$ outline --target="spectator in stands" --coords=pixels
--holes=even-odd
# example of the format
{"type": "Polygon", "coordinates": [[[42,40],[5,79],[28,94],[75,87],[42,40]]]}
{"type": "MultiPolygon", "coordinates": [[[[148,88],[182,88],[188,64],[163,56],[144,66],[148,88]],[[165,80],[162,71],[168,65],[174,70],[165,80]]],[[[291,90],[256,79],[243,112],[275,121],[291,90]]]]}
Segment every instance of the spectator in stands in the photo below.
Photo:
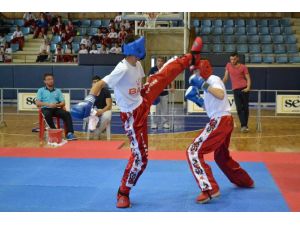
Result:
{"type": "Polygon", "coordinates": [[[46,17],[44,13],[42,13],[40,15],[40,19],[36,22],[36,26],[33,37],[34,38],[40,37],[39,36],[41,33],[44,38],[45,33],[46,35],[47,33],[48,27],[48,23],[46,19],[46,17]]]}
{"type": "Polygon", "coordinates": [[[122,12],[119,12],[117,16],[115,17],[114,21],[116,24],[120,24],[122,20],[122,12]]]}
{"type": "Polygon", "coordinates": [[[108,26],[109,29],[113,28],[116,29],[116,27],[115,23],[113,19],[111,19],[108,26]]]}
{"type": "Polygon", "coordinates": [[[96,43],[101,43],[102,39],[103,39],[103,35],[101,27],[99,27],[96,34],[91,37],[92,44],[93,42],[96,43]]]}
{"type": "Polygon", "coordinates": [[[86,49],[90,49],[91,47],[91,42],[88,35],[87,34],[85,35],[84,36],[81,41],[80,44],[81,46],[83,43],[83,46],[84,44],[86,49]]]}
{"type": "Polygon", "coordinates": [[[112,48],[111,48],[109,52],[115,54],[121,54],[122,52],[122,50],[118,43],[116,42],[112,48]]]}
{"type": "Polygon", "coordinates": [[[115,32],[115,28],[111,28],[110,31],[110,33],[108,35],[109,40],[109,44],[112,44],[117,42],[118,40],[118,35],[116,31],[115,32]]]}
{"type": "Polygon", "coordinates": [[[74,61],[73,52],[72,45],[73,44],[69,43],[66,45],[66,49],[65,49],[63,58],[64,62],[72,62],[74,61]]]}
{"type": "Polygon", "coordinates": [[[55,62],[63,62],[63,59],[64,51],[61,44],[59,42],[56,46],[55,55],[55,62]]]}
{"type": "Polygon", "coordinates": [[[4,46],[0,46],[0,63],[3,63],[4,61],[4,46]]]}
{"type": "Polygon", "coordinates": [[[62,42],[65,43],[72,43],[74,38],[74,31],[73,33],[70,29],[69,31],[69,26],[66,26],[64,31],[63,29],[61,36],[62,38],[62,42]]]}
{"type": "Polygon", "coordinates": [[[0,47],[4,47],[6,40],[5,35],[2,33],[0,33],[0,47]]]}
{"type": "Polygon", "coordinates": [[[108,54],[109,52],[109,48],[106,48],[108,47],[104,44],[102,44],[100,50],[99,48],[99,53],[102,54],[108,54]]]}
{"type": "MultiPolygon", "coordinates": [[[[112,100],[111,95],[109,90],[105,86],[101,91],[96,97],[96,99],[94,103],[94,107],[96,108],[97,112],[96,116],[100,117],[99,118],[99,122],[96,129],[94,133],[97,139],[100,139],[101,134],[110,123],[111,122],[112,114],[112,110],[111,112],[112,106],[112,100]]],[[[97,81],[100,81],[100,77],[95,75],[92,79],[93,86],[97,81]]]]}
{"type": "Polygon", "coordinates": [[[10,43],[8,42],[6,42],[4,48],[4,62],[7,63],[11,63],[12,61],[12,50],[10,46],[10,43]]]}
{"type": "Polygon", "coordinates": [[[125,30],[130,30],[131,26],[129,21],[127,20],[126,19],[124,26],[125,26],[125,30]]]}
{"type": "Polygon", "coordinates": [[[29,27],[32,29],[30,30],[34,30],[36,23],[35,25],[36,17],[30,12],[25,12],[23,16],[24,23],[24,27],[29,27]]]}
{"type": "Polygon", "coordinates": [[[234,93],[234,98],[239,118],[241,125],[241,132],[245,133],[249,132],[248,126],[249,108],[249,94],[251,83],[251,81],[249,73],[247,67],[239,62],[239,58],[237,53],[235,52],[230,55],[230,61],[226,66],[223,81],[225,83],[227,82],[229,75],[231,80],[233,93],[234,93]]]}
{"type": "Polygon", "coordinates": [[[51,129],[56,129],[56,128],[53,121],[53,116],[57,116],[61,118],[64,122],[66,124],[67,132],[67,140],[75,140],[77,139],[75,135],[74,134],[72,118],[69,112],[64,109],[65,105],[65,101],[62,93],[60,89],[54,87],[54,79],[53,74],[47,73],[45,74],[44,75],[44,80],[45,86],[39,89],[37,93],[37,98],[36,103],[37,107],[41,107],[41,110],[48,125],[51,129]]]}
{"type": "Polygon", "coordinates": [[[109,43],[109,39],[108,37],[109,31],[107,27],[101,27],[101,31],[102,35],[101,40],[101,44],[105,44],[107,46],[109,43]]]}
{"type": "Polygon", "coordinates": [[[75,28],[71,20],[68,20],[66,27],[66,31],[68,28],[68,31],[73,35],[71,36],[75,36],[76,35],[75,28]]]}
{"type": "Polygon", "coordinates": [[[39,54],[36,60],[36,62],[43,62],[47,60],[50,54],[50,44],[48,40],[49,39],[44,39],[44,42],[41,44],[39,54]]]}
{"type": "Polygon", "coordinates": [[[53,26],[55,25],[57,21],[57,17],[50,13],[50,12],[49,12],[42,13],[45,15],[45,19],[48,23],[48,25],[53,26]]]}
{"type": "Polygon", "coordinates": [[[123,44],[127,35],[127,33],[125,29],[125,28],[124,24],[121,28],[121,29],[118,34],[119,43],[123,44]]]}
{"type": "Polygon", "coordinates": [[[90,54],[99,54],[99,51],[97,49],[97,45],[96,44],[92,44],[92,48],[89,53],[90,54]]]}
{"type": "Polygon", "coordinates": [[[81,54],[88,54],[88,50],[86,48],[85,44],[80,44],[80,49],[78,53],[81,54]]]}
{"type": "Polygon", "coordinates": [[[18,43],[19,45],[19,50],[21,50],[22,51],[24,46],[24,42],[25,42],[24,36],[20,28],[21,27],[17,25],[16,27],[16,31],[12,34],[12,38],[11,43],[18,43]]]}
{"type": "MultiPolygon", "coordinates": [[[[156,106],[156,114],[157,116],[160,115],[161,121],[160,121],[163,128],[166,129],[170,129],[169,120],[167,115],[169,114],[169,110],[168,105],[169,95],[168,97],[169,92],[164,90],[160,95],[159,98],[159,102],[156,106]]],[[[152,67],[149,72],[148,75],[149,77],[153,75],[159,71],[163,66],[165,64],[166,60],[164,57],[160,56],[159,55],[156,59],[156,66],[152,67]]],[[[151,120],[151,128],[153,129],[157,129],[158,127],[159,117],[152,117],[151,120]]],[[[174,87],[175,85],[173,81],[171,84],[171,89],[170,87],[171,92],[174,92],[174,87]]],[[[168,88],[167,86],[166,89],[168,88]]]]}
{"type": "Polygon", "coordinates": [[[58,15],[57,20],[55,24],[52,28],[52,34],[55,35],[61,35],[63,30],[65,29],[65,26],[62,21],[61,16],[59,16],[58,15]]]}

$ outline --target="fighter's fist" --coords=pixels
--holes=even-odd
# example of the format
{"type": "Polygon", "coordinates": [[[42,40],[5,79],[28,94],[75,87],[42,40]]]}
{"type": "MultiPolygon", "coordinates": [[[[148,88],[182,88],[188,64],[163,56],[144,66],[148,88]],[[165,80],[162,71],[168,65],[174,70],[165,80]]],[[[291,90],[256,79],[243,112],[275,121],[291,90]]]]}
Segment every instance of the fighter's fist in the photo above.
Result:
{"type": "Polygon", "coordinates": [[[91,112],[91,110],[94,104],[95,100],[95,96],[91,95],[88,95],[84,100],[84,101],[79,103],[75,105],[71,108],[71,113],[72,117],[79,119],[83,119],[89,117],[91,112]]]}
{"type": "Polygon", "coordinates": [[[193,102],[199,106],[199,107],[203,107],[204,105],[204,99],[200,96],[198,88],[195,86],[190,86],[185,93],[185,98],[193,102]]]}
{"type": "Polygon", "coordinates": [[[190,76],[189,80],[189,84],[192,86],[196,86],[198,89],[202,89],[202,87],[205,81],[203,78],[196,74],[192,74],[194,75],[190,76]]]}

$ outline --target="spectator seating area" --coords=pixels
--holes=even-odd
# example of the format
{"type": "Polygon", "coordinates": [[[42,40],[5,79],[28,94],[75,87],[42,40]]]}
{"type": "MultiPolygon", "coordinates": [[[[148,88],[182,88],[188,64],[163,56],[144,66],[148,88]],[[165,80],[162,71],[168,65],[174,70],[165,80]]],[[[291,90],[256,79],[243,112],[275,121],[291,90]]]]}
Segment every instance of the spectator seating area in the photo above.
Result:
{"type": "MultiPolygon", "coordinates": [[[[245,54],[246,63],[300,63],[299,44],[297,40],[291,19],[289,18],[279,19],[274,19],[192,19],[192,26],[196,34],[201,36],[204,43],[203,52],[208,53],[228,53],[236,51],[241,54],[245,54]]],[[[89,51],[94,43],[100,54],[109,53],[111,48],[116,43],[121,46],[127,33],[133,33],[134,27],[134,21],[124,21],[122,20],[117,22],[113,19],[85,19],[81,20],[72,20],[71,22],[74,28],[71,41],[66,41],[63,37],[62,33],[53,33],[54,24],[48,26],[47,37],[50,41],[50,52],[55,55],[58,43],[65,51],[67,47],[67,43],[71,44],[73,54],[78,54],[82,40],[88,38],[90,43],[87,49],[89,51]],[[113,39],[108,36],[113,28],[118,37],[113,39]],[[120,29],[124,26],[124,34],[120,39],[120,29]],[[105,48],[103,51],[103,44],[105,48]]],[[[5,29],[9,32],[4,35],[5,41],[10,42],[12,38],[12,34],[16,29],[16,25],[20,26],[25,38],[25,47],[28,40],[32,39],[33,28],[24,25],[24,19],[5,19],[0,21],[0,28],[5,29]]],[[[10,46],[14,54],[19,48],[18,43],[12,43],[10,46]]],[[[69,23],[69,19],[63,18],[62,21],[63,27],[69,23]]],[[[37,46],[35,51],[30,51],[38,54],[39,48],[37,46]]]]}
{"type": "MultiPolygon", "coordinates": [[[[47,38],[50,42],[50,50],[53,55],[56,51],[57,44],[60,44],[65,51],[69,42],[72,47],[72,53],[77,55],[80,49],[80,45],[82,40],[86,35],[89,40],[89,46],[86,46],[88,51],[91,50],[91,45],[94,43],[99,51],[103,45],[105,45],[105,52],[98,51],[101,53],[111,53],[110,51],[111,47],[115,47],[115,43],[119,44],[117,47],[121,46],[125,38],[128,33],[132,33],[134,29],[134,22],[125,21],[121,21],[115,22],[114,19],[105,19],[89,20],[91,19],[76,20],[70,21],[73,26],[72,38],[66,41],[64,37],[65,28],[69,22],[69,19],[62,19],[62,23],[61,30],[57,33],[52,32],[56,24],[51,24],[50,19],[46,35],[36,37],[47,38]],[[112,38],[111,39],[109,35],[113,27],[116,37],[112,38]],[[124,30],[120,39],[119,32],[124,25],[124,30]]],[[[33,35],[35,27],[33,26],[25,26],[23,19],[4,19],[0,21],[0,27],[7,32],[3,35],[6,42],[10,42],[12,39],[12,35],[15,30],[17,25],[21,27],[25,40],[25,47],[28,40],[36,38],[33,35]]],[[[16,53],[19,49],[18,44],[11,44],[12,53],[16,53]]],[[[36,47],[36,54],[40,53],[39,52],[39,47],[36,47]]],[[[37,43],[42,43],[42,40],[37,43]]],[[[44,18],[48,18],[48,14],[47,16],[44,18]]],[[[22,54],[19,51],[18,54],[22,54]]]]}
{"type": "Polygon", "coordinates": [[[293,30],[291,19],[213,19],[215,20],[207,19],[200,20],[196,19],[192,21],[196,34],[201,36],[205,45],[204,46],[203,51],[209,53],[220,53],[224,52],[228,53],[236,51],[241,54],[245,54],[246,63],[300,63],[299,48],[296,37],[293,30]]]}

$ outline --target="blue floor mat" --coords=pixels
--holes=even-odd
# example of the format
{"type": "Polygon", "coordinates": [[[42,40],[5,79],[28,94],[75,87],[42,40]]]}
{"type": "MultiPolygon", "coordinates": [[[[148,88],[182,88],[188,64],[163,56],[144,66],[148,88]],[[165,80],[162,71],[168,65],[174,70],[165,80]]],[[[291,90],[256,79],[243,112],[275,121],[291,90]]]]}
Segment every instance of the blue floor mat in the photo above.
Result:
{"type": "Polygon", "coordinates": [[[132,208],[120,210],[115,207],[117,189],[126,164],[128,160],[90,159],[62,159],[28,158],[0,158],[0,212],[15,211],[35,212],[42,211],[50,212],[88,211],[152,211],[156,212],[171,211],[179,211],[183,212],[192,211],[206,212],[251,211],[257,212],[276,211],[290,211],[273,179],[263,163],[240,163],[251,174],[257,186],[253,189],[244,189],[238,188],[231,184],[214,163],[210,163],[221,189],[221,196],[207,204],[203,205],[195,203],[195,197],[200,193],[186,161],[174,161],[150,160],[146,170],[131,194],[132,208]]]}

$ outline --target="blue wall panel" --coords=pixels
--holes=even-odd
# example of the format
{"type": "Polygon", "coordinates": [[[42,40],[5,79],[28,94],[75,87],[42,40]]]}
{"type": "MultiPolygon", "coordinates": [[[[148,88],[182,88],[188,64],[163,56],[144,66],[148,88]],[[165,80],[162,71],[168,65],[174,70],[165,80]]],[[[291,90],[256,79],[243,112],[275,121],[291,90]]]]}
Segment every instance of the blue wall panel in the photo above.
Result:
{"type": "Polygon", "coordinates": [[[91,85],[91,80],[92,76],[93,68],[92,66],[53,66],[53,73],[55,77],[55,83],[57,87],[62,88],[89,88],[91,85]]]}
{"type": "MultiPolygon", "coordinates": [[[[4,65],[6,66],[0,66],[0,88],[12,88],[14,87],[13,74],[13,66],[9,65],[9,66],[4,65]]],[[[4,90],[4,92],[3,94],[5,99],[8,98],[13,98],[17,95],[13,94],[16,92],[12,90],[4,90]]]]}
{"type": "Polygon", "coordinates": [[[94,69],[93,73],[94,75],[98,75],[101,79],[102,78],[107,75],[111,73],[115,66],[94,66],[93,69],[94,69]]]}
{"type": "Polygon", "coordinates": [[[14,78],[14,87],[17,88],[38,88],[44,85],[43,80],[43,75],[46,73],[52,73],[52,66],[48,66],[22,65],[23,66],[16,65],[18,66],[14,66],[14,70],[13,74],[14,78]]]}

